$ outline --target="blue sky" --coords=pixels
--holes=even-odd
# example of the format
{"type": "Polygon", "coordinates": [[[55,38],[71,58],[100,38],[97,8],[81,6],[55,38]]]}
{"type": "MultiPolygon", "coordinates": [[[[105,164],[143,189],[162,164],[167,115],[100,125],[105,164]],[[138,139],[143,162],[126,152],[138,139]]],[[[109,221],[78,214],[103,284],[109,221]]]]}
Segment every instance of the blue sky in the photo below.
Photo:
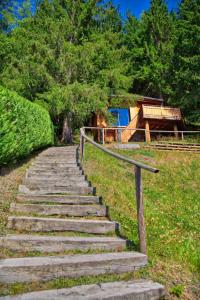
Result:
{"type": "MultiPolygon", "coordinates": [[[[120,6],[120,10],[123,17],[127,16],[126,15],[126,11],[128,10],[132,12],[138,19],[143,11],[148,9],[150,5],[150,0],[114,0],[114,2],[115,4],[120,6]]],[[[169,10],[176,9],[180,0],[166,0],[169,10]]]]}
{"type": "MultiPolygon", "coordinates": [[[[140,16],[143,11],[148,9],[150,5],[150,0],[114,0],[112,1],[116,4],[114,5],[119,5],[120,11],[123,18],[126,16],[126,13],[128,10],[131,11],[138,19],[140,16]]],[[[176,9],[178,5],[178,3],[182,0],[165,0],[168,6],[169,10],[176,9]]],[[[35,1],[37,0],[31,0],[34,8],[35,1]]],[[[22,0],[17,0],[18,3],[22,2],[22,0]]]]}

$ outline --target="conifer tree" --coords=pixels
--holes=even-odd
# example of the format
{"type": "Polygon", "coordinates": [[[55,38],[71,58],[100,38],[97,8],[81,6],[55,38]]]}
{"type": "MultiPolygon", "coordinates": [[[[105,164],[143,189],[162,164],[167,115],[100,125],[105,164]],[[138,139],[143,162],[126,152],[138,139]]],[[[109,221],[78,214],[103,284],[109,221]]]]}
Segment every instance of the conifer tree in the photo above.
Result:
{"type": "Polygon", "coordinates": [[[129,49],[132,62],[133,86],[133,90],[140,93],[151,96],[162,97],[169,93],[167,81],[168,77],[168,69],[173,52],[173,21],[172,17],[169,13],[166,5],[163,0],[152,0],[151,3],[150,9],[142,15],[141,21],[137,21],[134,17],[130,16],[128,19],[126,26],[126,42],[129,49]]]}
{"type": "Polygon", "coordinates": [[[172,66],[171,80],[172,90],[175,92],[171,98],[171,103],[179,106],[183,109],[186,115],[189,115],[191,120],[195,122],[200,121],[200,50],[200,0],[184,0],[181,4],[179,9],[178,16],[176,23],[175,48],[172,66]]]}

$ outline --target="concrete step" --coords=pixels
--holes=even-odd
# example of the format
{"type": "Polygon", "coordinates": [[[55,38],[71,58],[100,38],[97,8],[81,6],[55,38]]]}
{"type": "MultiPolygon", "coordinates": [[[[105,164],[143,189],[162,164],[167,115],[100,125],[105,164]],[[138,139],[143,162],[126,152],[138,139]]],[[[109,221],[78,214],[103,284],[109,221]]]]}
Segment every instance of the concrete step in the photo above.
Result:
{"type": "Polygon", "coordinates": [[[52,203],[69,204],[74,205],[93,204],[99,204],[100,202],[100,200],[98,196],[93,196],[87,195],[89,196],[77,195],[34,195],[18,194],[17,197],[17,201],[20,202],[40,203],[52,203]]]}
{"type": "Polygon", "coordinates": [[[135,252],[121,252],[117,253],[113,252],[112,253],[77,255],[56,256],[36,257],[14,258],[0,260],[0,282],[2,283],[9,284],[17,282],[25,282],[46,281],[61,278],[77,278],[83,276],[94,276],[102,274],[117,274],[129,272],[132,272],[147,264],[147,257],[143,254],[135,252]]]}
{"type": "Polygon", "coordinates": [[[10,207],[10,211],[13,212],[17,212],[34,214],[35,213],[43,215],[51,216],[52,215],[60,215],[78,217],[92,216],[101,217],[105,217],[107,214],[107,210],[105,206],[101,205],[58,205],[36,204],[28,204],[12,203],[10,207]]]}
{"type": "Polygon", "coordinates": [[[13,251],[27,252],[32,251],[39,251],[45,253],[62,252],[70,250],[79,250],[83,251],[94,250],[119,251],[125,250],[127,241],[117,237],[72,237],[54,236],[24,235],[8,235],[4,237],[0,237],[0,247],[3,248],[9,249],[13,251]]]}
{"type": "Polygon", "coordinates": [[[101,234],[114,233],[119,227],[118,223],[113,222],[106,220],[94,220],[78,219],[44,218],[33,217],[21,216],[9,216],[8,219],[7,228],[21,231],[44,232],[68,231],[88,233],[97,234],[101,234]]]}
{"type": "Polygon", "coordinates": [[[28,293],[16,296],[11,296],[3,297],[2,300],[56,300],[54,299],[61,300],[158,300],[165,296],[165,292],[164,288],[161,284],[157,283],[147,280],[133,280],[135,281],[124,282],[126,281],[105,283],[86,285],[76,286],[71,288],[67,288],[52,290],[50,290],[28,293]]]}
{"type": "Polygon", "coordinates": [[[24,185],[20,185],[19,188],[19,193],[22,193],[32,195],[54,194],[76,194],[74,195],[81,194],[85,195],[88,194],[93,194],[95,190],[94,189],[93,187],[81,187],[77,185],[78,186],[59,187],[35,187],[37,186],[31,187],[33,186],[29,187],[24,185]]]}

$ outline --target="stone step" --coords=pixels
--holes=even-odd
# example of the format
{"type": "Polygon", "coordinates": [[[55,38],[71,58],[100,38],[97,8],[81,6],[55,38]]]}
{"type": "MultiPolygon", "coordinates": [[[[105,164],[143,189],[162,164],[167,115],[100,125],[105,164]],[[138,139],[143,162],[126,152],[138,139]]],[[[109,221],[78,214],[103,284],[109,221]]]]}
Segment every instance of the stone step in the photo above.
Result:
{"type": "Polygon", "coordinates": [[[78,161],[76,157],[72,157],[70,158],[64,159],[57,158],[59,159],[57,159],[53,158],[55,159],[42,158],[38,159],[40,158],[35,159],[33,163],[31,164],[57,164],[55,165],[60,164],[64,165],[67,164],[77,163],[77,161],[78,161]]]}
{"type": "Polygon", "coordinates": [[[87,195],[89,196],[79,195],[34,195],[18,194],[17,197],[17,201],[20,202],[40,203],[54,203],[67,204],[74,205],[95,204],[99,204],[100,202],[100,200],[98,196],[93,196],[87,195]]]}
{"type": "Polygon", "coordinates": [[[54,152],[59,153],[63,151],[76,151],[78,149],[78,145],[71,145],[69,146],[63,146],[59,147],[55,146],[56,147],[50,147],[47,149],[42,152],[48,151],[46,152],[52,152],[56,151],[54,152]]]}
{"type": "Polygon", "coordinates": [[[98,204],[101,202],[100,201],[99,197],[95,196],[91,196],[69,195],[32,195],[18,194],[17,197],[17,202],[21,202],[40,203],[56,203],[76,205],[93,204],[98,204]]]}
{"type": "Polygon", "coordinates": [[[75,165],[64,165],[57,167],[59,166],[53,166],[47,165],[49,166],[37,165],[32,166],[28,169],[31,171],[37,171],[56,172],[61,173],[65,171],[69,172],[70,173],[74,171],[77,171],[82,169],[77,165],[73,164],[75,165]]]}
{"type": "Polygon", "coordinates": [[[57,163],[51,162],[53,163],[42,161],[44,162],[39,162],[35,161],[31,166],[33,167],[46,168],[59,168],[63,169],[71,167],[77,168],[78,166],[78,164],[76,160],[72,161],[69,161],[65,163],[57,163]]]}
{"type": "Polygon", "coordinates": [[[53,189],[55,188],[62,189],[68,187],[88,187],[89,185],[89,183],[85,180],[73,180],[75,181],[69,180],[59,180],[49,181],[48,178],[45,180],[37,180],[35,181],[31,179],[26,179],[23,181],[23,185],[24,185],[32,190],[37,189],[45,188],[44,189],[49,188],[53,189]]]}
{"type": "Polygon", "coordinates": [[[62,170],[50,169],[52,170],[40,169],[36,168],[32,169],[31,167],[26,173],[28,177],[33,175],[38,176],[42,175],[47,176],[61,176],[65,177],[72,176],[82,175],[84,174],[83,170],[82,170],[79,168],[68,169],[62,170]]]}
{"type": "Polygon", "coordinates": [[[78,219],[44,218],[35,217],[19,216],[9,216],[8,219],[7,227],[10,229],[20,230],[21,231],[44,232],[68,231],[88,233],[97,234],[102,234],[113,233],[118,230],[119,225],[117,223],[106,220],[94,220],[78,219]]]}
{"type": "Polygon", "coordinates": [[[23,184],[25,184],[29,182],[56,182],[54,181],[65,182],[67,181],[72,182],[78,182],[87,181],[86,176],[82,175],[72,175],[74,176],[69,175],[65,176],[61,175],[58,176],[52,175],[47,176],[42,174],[38,176],[34,175],[31,176],[29,173],[27,173],[24,180],[23,179],[23,184]]]}
{"type": "Polygon", "coordinates": [[[13,251],[27,252],[32,251],[39,251],[45,253],[62,252],[70,250],[78,250],[85,251],[92,250],[115,251],[120,251],[125,250],[127,241],[117,237],[73,237],[53,236],[23,235],[8,235],[4,237],[0,237],[0,247],[3,248],[9,249],[13,251]]]}
{"type": "Polygon", "coordinates": [[[60,187],[40,187],[42,188],[36,187],[29,187],[24,185],[20,185],[19,188],[19,192],[22,193],[32,195],[54,194],[76,194],[74,195],[81,194],[85,195],[88,194],[94,194],[95,189],[92,187],[84,187],[76,186],[60,187]]]}
{"type": "Polygon", "coordinates": [[[0,299],[5,300],[69,300],[159,300],[165,296],[165,290],[163,285],[147,280],[136,280],[125,282],[126,281],[104,283],[87,285],[76,286],[71,288],[67,288],[34,292],[24,294],[16,296],[9,296],[0,298],[0,299]]]}
{"type": "Polygon", "coordinates": [[[105,206],[101,205],[58,205],[36,204],[28,204],[12,203],[10,207],[10,211],[13,212],[17,212],[34,214],[35,213],[43,215],[60,215],[78,217],[92,216],[101,217],[105,217],[107,214],[107,210],[105,206]]]}
{"type": "Polygon", "coordinates": [[[52,147],[47,149],[42,152],[43,153],[53,153],[57,154],[69,152],[76,152],[78,148],[77,144],[76,146],[70,146],[56,147],[52,147]]]}
{"type": "Polygon", "coordinates": [[[34,282],[39,281],[39,282],[62,278],[77,278],[83,276],[93,276],[105,274],[117,274],[129,272],[132,272],[147,264],[147,257],[143,254],[135,252],[111,252],[113,253],[91,254],[56,256],[36,257],[14,258],[0,260],[0,282],[2,283],[9,284],[17,282],[34,282]]]}
{"type": "Polygon", "coordinates": [[[76,156],[78,155],[77,151],[63,151],[61,152],[43,152],[37,156],[40,157],[63,157],[65,158],[69,156],[76,156]]]}
{"type": "Polygon", "coordinates": [[[78,157],[78,153],[75,151],[66,151],[68,152],[54,153],[56,152],[48,153],[42,153],[37,156],[37,158],[50,158],[48,159],[55,158],[60,158],[65,159],[71,157],[78,157]]]}

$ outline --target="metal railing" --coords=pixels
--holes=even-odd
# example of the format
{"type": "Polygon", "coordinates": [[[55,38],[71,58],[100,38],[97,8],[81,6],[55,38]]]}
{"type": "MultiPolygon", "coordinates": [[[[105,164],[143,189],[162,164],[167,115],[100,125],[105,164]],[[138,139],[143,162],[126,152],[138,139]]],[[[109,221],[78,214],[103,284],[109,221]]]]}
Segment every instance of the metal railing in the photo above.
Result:
{"type": "Polygon", "coordinates": [[[158,173],[159,171],[158,169],[142,163],[138,161],[128,158],[112,151],[97,143],[85,134],[85,131],[86,127],[80,129],[80,148],[81,162],[83,165],[85,150],[85,142],[87,141],[94,146],[99,149],[111,156],[115,158],[130,164],[134,166],[135,168],[134,172],[135,176],[136,196],[137,213],[138,227],[139,243],[140,247],[140,251],[145,254],[147,253],[146,231],[144,216],[144,203],[143,199],[142,178],[142,169],[154,173],[158,173]]]}

